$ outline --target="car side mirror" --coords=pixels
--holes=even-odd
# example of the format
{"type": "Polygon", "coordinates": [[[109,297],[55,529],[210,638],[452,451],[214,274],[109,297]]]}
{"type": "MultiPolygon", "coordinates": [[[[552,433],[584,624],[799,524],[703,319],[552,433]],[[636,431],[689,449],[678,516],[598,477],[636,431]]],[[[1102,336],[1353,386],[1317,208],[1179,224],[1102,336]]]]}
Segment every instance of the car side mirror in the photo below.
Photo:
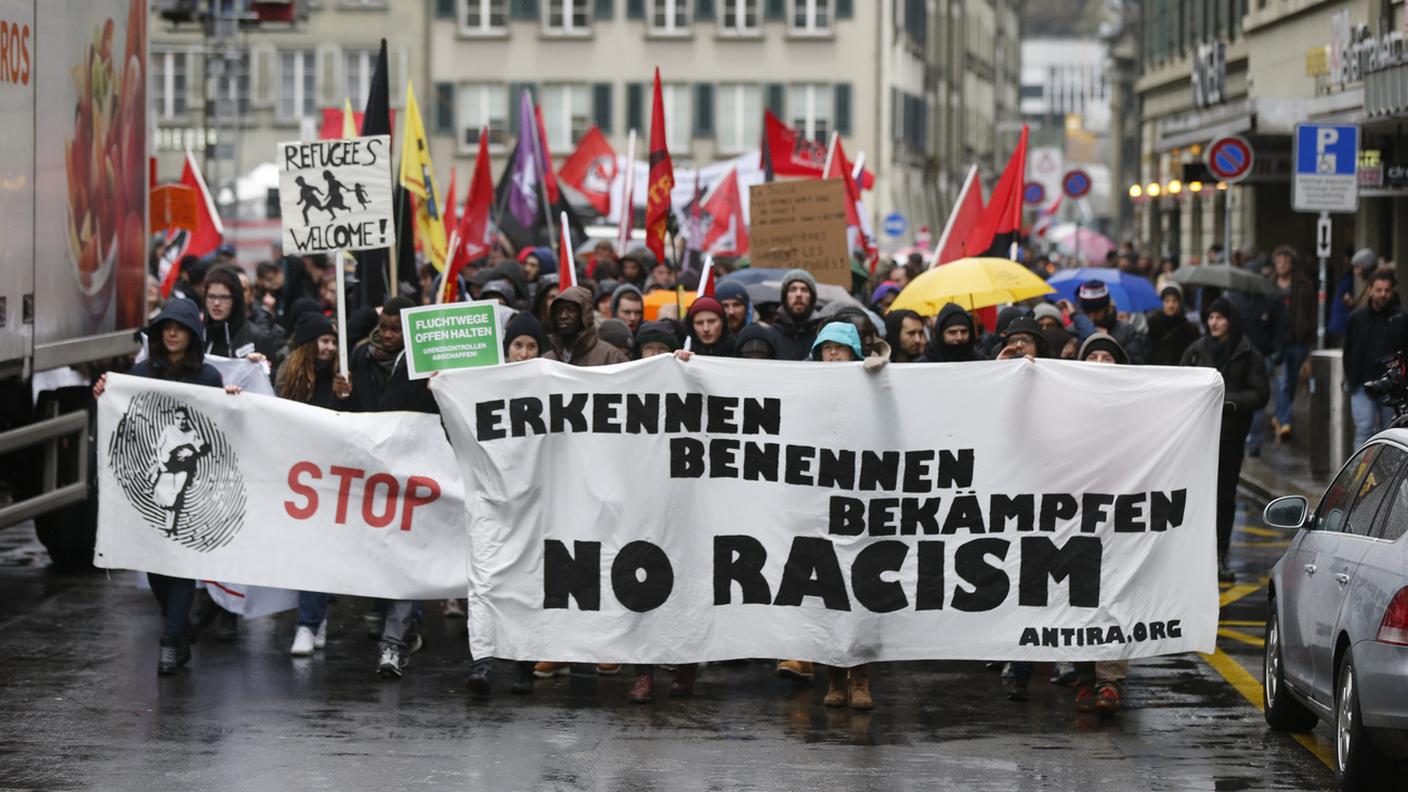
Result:
{"type": "Polygon", "coordinates": [[[1295,495],[1278,498],[1274,500],[1266,506],[1263,514],[1264,522],[1271,527],[1289,530],[1298,530],[1304,526],[1309,510],[1308,500],[1304,496],[1295,495]]]}

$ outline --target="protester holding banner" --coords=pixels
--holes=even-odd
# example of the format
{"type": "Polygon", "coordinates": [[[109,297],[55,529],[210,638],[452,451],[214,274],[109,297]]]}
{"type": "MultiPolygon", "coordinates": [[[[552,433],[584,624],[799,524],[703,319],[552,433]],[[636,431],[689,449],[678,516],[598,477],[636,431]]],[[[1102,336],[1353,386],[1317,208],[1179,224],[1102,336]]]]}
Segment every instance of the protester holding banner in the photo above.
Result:
{"type": "Polygon", "coordinates": [[[777,360],[777,351],[779,343],[777,333],[771,326],[754,323],[746,325],[740,332],[737,339],[738,357],[759,360],[777,360]]]}
{"type": "Polygon", "coordinates": [[[729,332],[736,337],[741,333],[744,327],[752,322],[751,302],[746,289],[742,284],[729,280],[725,280],[717,285],[714,297],[720,302],[724,310],[727,321],[729,332]]]}
{"type": "MultiPolygon", "coordinates": [[[[237,386],[224,387],[220,373],[204,359],[205,329],[195,302],[177,297],[172,300],[144,329],[148,344],[148,357],[129,370],[129,375],[211,387],[223,387],[232,394],[240,393],[237,386]]],[[[190,425],[188,417],[179,410],[167,417],[171,422],[162,429],[158,441],[158,467],[153,485],[153,501],[163,510],[169,535],[179,535],[184,527],[182,519],[185,502],[185,492],[193,466],[209,445],[190,425]]],[[[171,675],[190,660],[191,632],[189,617],[195,593],[195,580],[148,573],[148,581],[160,607],[165,624],[158,657],[158,675],[171,675]]],[[[107,374],[100,377],[93,390],[94,398],[100,398],[106,389],[107,374]]]]}
{"type": "Polygon", "coordinates": [[[549,337],[551,347],[543,357],[577,366],[596,366],[624,362],[628,359],[624,353],[601,340],[598,335],[591,294],[585,287],[577,286],[564,290],[550,305],[553,324],[549,337]]]}
{"type": "Polygon", "coordinates": [[[736,356],[736,342],[729,330],[722,305],[714,297],[698,297],[687,310],[686,317],[691,352],[705,356],[728,357],[736,356]]]}
{"type": "Polygon", "coordinates": [[[1004,360],[1025,357],[1032,359],[1050,357],[1050,350],[1045,335],[1035,320],[1028,316],[1019,316],[1008,324],[1002,336],[1004,347],[998,352],[996,360],[1004,360]]]}
{"type": "Polygon", "coordinates": [[[971,316],[960,306],[954,303],[946,303],[940,311],[935,322],[933,335],[925,351],[925,359],[929,362],[968,362],[980,359],[975,348],[976,336],[974,324],[971,316]]]}
{"type": "Polygon", "coordinates": [[[784,275],[780,289],[781,306],[774,318],[773,325],[779,339],[778,360],[804,360],[810,355],[816,335],[814,317],[817,301],[816,281],[810,273],[801,269],[794,269],[784,275]]]}
{"type": "Polygon", "coordinates": [[[1219,578],[1225,582],[1232,582],[1235,578],[1226,561],[1236,509],[1236,494],[1247,436],[1250,431],[1254,413],[1266,405],[1270,397],[1270,388],[1264,359],[1243,334],[1237,312],[1226,298],[1217,298],[1208,308],[1206,322],[1207,334],[1185,352],[1181,365],[1216,368],[1221,374],[1225,385],[1224,405],[1218,456],[1216,525],[1219,578]]]}
{"type": "Polygon", "coordinates": [[[924,353],[927,341],[923,318],[916,312],[906,309],[902,309],[885,314],[886,338],[891,347],[890,360],[897,363],[918,362],[925,361],[924,353]]]}
{"type": "Polygon", "coordinates": [[[634,338],[634,359],[643,359],[662,354],[670,354],[680,349],[680,342],[673,323],[667,320],[650,320],[642,323],[634,338]]]}
{"type": "Polygon", "coordinates": [[[549,348],[547,338],[538,319],[532,313],[521,312],[514,315],[505,328],[503,340],[505,359],[509,364],[539,357],[549,348]]]}

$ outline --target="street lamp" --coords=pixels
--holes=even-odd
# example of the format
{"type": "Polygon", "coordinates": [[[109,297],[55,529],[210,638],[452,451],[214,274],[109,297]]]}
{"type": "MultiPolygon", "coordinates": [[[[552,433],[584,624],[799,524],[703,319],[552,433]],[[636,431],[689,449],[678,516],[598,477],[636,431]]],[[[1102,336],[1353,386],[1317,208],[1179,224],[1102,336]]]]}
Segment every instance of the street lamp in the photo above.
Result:
{"type": "Polygon", "coordinates": [[[1228,184],[1225,182],[1219,181],[1216,186],[1216,189],[1220,191],[1224,191],[1228,189],[1228,184]]]}
{"type": "Polygon", "coordinates": [[[1167,186],[1167,192],[1171,195],[1175,196],[1181,193],[1183,186],[1180,180],[1176,179],[1171,179],[1167,186]]]}
{"type": "Polygon", "coordinates": [[[1188,183],[1187,187],[1189,191],[1196,194],[1201,192],[1204,188],[1203,182],[1197,180],[1193,180],[1188,183]]]}
{"type": "Polygon", "coordinates": [[[1150,182],[1145,189],[1145,193],[1151,198],[1157,198],[1161,192],[1161,185],[1157,182],[1150,182]]]}
{"type": "Polygon", "coordinates": [[[1144,191],[1140,184],[1134,183],[1128,189],[1128,194],[1131,199],[1138,200],[1143,196],[1144,191]]]}

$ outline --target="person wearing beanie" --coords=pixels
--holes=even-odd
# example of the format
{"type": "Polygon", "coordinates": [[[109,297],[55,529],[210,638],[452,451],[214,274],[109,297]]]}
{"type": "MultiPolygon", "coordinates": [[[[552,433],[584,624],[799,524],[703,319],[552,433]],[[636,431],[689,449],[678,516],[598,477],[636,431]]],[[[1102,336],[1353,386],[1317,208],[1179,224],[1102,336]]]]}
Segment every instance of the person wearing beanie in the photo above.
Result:
{"type": "Polygon", "coordinates": [[[770,326],[758,324],[747,324],[738,335],[737,339],[738,357],[747,359],[776,360],[778,343],[776,333],[770,326]]]}
{"type": "Polygon", "coordinates": [[[1216,368],[1221,374],[1226,388],[1218,453],[1216,526],[1220,578],[1227,583],[1236,579],[1226,562],[1236,510],[1236,495],[1245,444],[1255,412],[1266,405],[1271,395],[1266,364],[1262,356],[1242,333],[1237,313],[1227,298],[1218,298],[1208,307],[1206,320],[1207,334],[1186,350],[1180,365],[1216,368]]]}
{"type": "Polygon", "coordinates": [[[699,297],[692,303],[686,314],[686,326],[690,342],[689,349],[692,353],[706,356],[733,357],[736,353],[735,341],[729,330],[722,306],[714,297],[699,297]]]}
{"type": "Polygon", "coordinates": [[[550,348],[543,357],[578,366],[596,366],[625,362],[629,359],[620,349],[604,342],[599,336],[591,294],[584,286],[566,288],[549,306],[553,322],[548,335],[550,348]]]}
{"type": "Polygon", "coordinates": [[[611,318],[600,322],[598,328],[598,333],[601,340],[615,347],[628,357],[631,353],[633,344],[632,332],[626,323],[620,319],[611,318]]]}
{"type": "Polygon", "coordinates": [[[1064,318],[1060,308],[1050,303],[1042,302],[1033,308],[1032,316],[1044,330],[1064,328],[1064,318]]]}
{"type": "Polygon", "coordinates": [[[611,294],[610,317],[623,321],[633,334],[637,331],[644,316],[644,298],[642,292],[634,285],[627,282],[616,287],[611,294]]]}
{"type": "Polygon", "coordinates": [[[352,391],[346,409],[355,412],[371,412],[376,410],[384,390],[393,373],[397,359],[404,347],[400,313],[415,306],[413,301],[405,297],[393,297],[384,303],[375,325],[365,340],[355,345],[349,359],[349,366],[352,391]]]}
{"type": "Polygon", "coordinates": [[[998,312],[993,330],[989,332],[984,332],[976,343],[978,359],[993,360],[1004,345],[1003,336],[1009,324],[1017,318],[1030,315],[1030,309],[1020,305],[1009,305],[998,312]]]}
{"type": "Polygon", "coordinates": [[[1126,351],[1109,334],[1097,333],[1088,338],[1081,344],[1078,354],[1077,359],[1084,362],[1127,365],[1129,361],[1126,351]]]}
{"type": "Polygon", "coordinates": [[[621,272],[621,280],[626,283],[630,283],[643,290],[650,272],[656,267],[656,258],[654,253],[642,245],[631,250],[620,260],[621,272]]]}
{"type": "Polygon", "coordinates": [[[510,319],[504,331],[503,340],[505,361],[509,363],[519,362],[540,357],[548,348],[548,341],[540,323],[534,315],[528,312],[519,312],[510,319]]]}
{"type": "Polygon", "coordinates": [[[1102,331],[1116,339],[1128,353],[1131,364],[1144,364],[1148,357],[1148,336],[1138,330],[1129,323],[1119,320],[1116,307],[1112,302],[1109,289],[1105,282],[1097,279],[1090,279],[1081,284],[1078,293],[1079,311],[1072,315],[1071,320],[1076,336],[1081,342],[1098,331],[1102,331]]]}
{"type": "Polygon", "coordinates": [[[715,297],[723,307],[727,321],[729,332],[737,337],[742,330],[753,321],[751,303],[746,287],[739,283],[730,280],[726,280],[716,285],[715,297]]]}
{"type": "Polygon", "coordinates": [[[634,358],[639,359],[649,358],[661,354],[669,354],[681,348],[680,342],[673,323],[665,320],[650,320],[642,323],[634,338],[634,358]]]}
{"type": "MultiPolygon", "coordinates": [[[[235,395],[241,391],[237,385],[224,386],[220,372],[204,358],[204,328],[196,302],[183,297],[170,300],[142,331],[147,338],[148,356],[126,372],[132,376],[220,388],[235,395]]],[[[188,412],[179,408],[158,431],[156,455],[158,459],[152,471],[154,484],[153,501],[160,510],[166,535],[175,535],[186,526],[183,494],[189,484],[195,462],[210,450],[208,444],[190,424],[188,412]]],[[[191,630],[188,619],[195,597],[195,580],[147,573],[151,589],[158,602],[165,627],[159,643],[157,674],[164,676],[176,673],[191,658],[191,630]]],[[[104,372],[92,387],[94,399],[101,399],[106,390],[107,376],[104,372]]]]}
{"type": "Polygon", "coordinates": [[[1188,319],[1184,311],[1182,287],[1175,283],[1167,283],[1160,292],[1162,307],[1147,314],[1148,336],[1150,349],[1148,363],[1155,365],[1179,366],[1184,352],[1200,338],[1201,332],[1197,325],[1188,319]]]}
{"type": "Polygon", "coordinates": [[[884,319],[886,330],[885,335],[891,349],[890,360],[896,363],[923,362],[925,349],[927,341],[924,320],[918,313],[905,309],[887,312],[884,319]]]}
{"type": "Polygon", "coordinates": [[[513,284],[508,279],[494,279],[486,283],[481,290],[478,299],[483,300],[497,300],[502,306],[512,307],[513,298],[515,291],[513,284]]]}
{"type": "Polygon", "coordinates": [[[886,281],[877,286],[871,294],[870,304],[873,309],[882,316],[887,314],[891,305],[898,296],[901,290],[897,283],[886,281]]]}
{"type": "Polygon", "coordinates": [[[1050,353],[1047,340],[1039,324],[1030,316],[1020,316],[1010,322],[1002,336],[1004,345],[995,359],[1002,360],[1024,357],[1031,358],[1041,358],[1048,357],[1050,353]]]}
{"type": "Polygon", "coordinates": [[[942,307],[936,319],[933,337],[926,350],[925,357],[928,362],[968,362],[982,359],[975,346],[975,328],[971,315],[958,304],[949,302],[942,307]]]}
{"type": "Polygon", "coordinates": [[[784,275],[780,291],[780,307],[774,317],[773,326],[779,336],[778,360],[802,360],[809,357],[816,335],[814,316],[817,304],[817,288],[815,279],[808,271],[793,268],[784,275]]]}

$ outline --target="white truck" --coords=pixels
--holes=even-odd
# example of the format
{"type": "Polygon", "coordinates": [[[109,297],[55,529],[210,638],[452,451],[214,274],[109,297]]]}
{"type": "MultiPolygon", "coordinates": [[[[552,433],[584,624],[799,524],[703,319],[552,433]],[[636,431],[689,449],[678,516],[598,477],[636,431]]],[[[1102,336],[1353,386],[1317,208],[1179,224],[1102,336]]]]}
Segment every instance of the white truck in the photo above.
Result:
{"type": "Polygon", "coordinates": [[[91,375],[137,349],[134,332],[145,320],[148,235],[148,0],[0,0],[0,528],[32,519],[56,566],[78,569],[90,565],[96,520],[91,375]]]}

